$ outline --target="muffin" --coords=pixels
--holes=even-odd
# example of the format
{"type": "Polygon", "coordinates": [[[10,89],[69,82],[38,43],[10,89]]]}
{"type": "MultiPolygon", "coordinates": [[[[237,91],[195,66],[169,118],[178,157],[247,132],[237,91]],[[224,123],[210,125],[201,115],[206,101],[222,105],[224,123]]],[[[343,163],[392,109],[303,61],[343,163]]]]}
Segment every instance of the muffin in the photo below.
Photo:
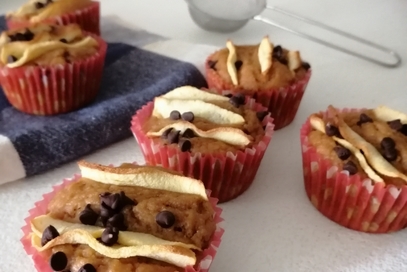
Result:
{"type": "Polygon", "coordinates": [[[407,223],[407,115],[392,109],[382,106],[372,109],[349,109],[339,110],[330,106],[327,111],[311,115],[301,129],[301,136],[304,177],[306,192],[312,203],[322,214],[337,223],[348,228],[364,232],[379,233],[385,233],[399,230],[405,227],[407,223]]]}
{"type": "Polygon", "coordinates": [[[160,166],[181,172],[185,175],[201,180],[205,185],[221,203],[236,197],[245,191],[250,186],[254,179],[264,154],[271,139],[274,125],[265,108],[242,95],[228,97],[195,88],[191,86],[184,86],[175,89],[164,95],[155,98],[154,102],[150,102],[136,113],[132,120],[132,131],[148,164],[160,166]]]}
{"type": "Polygon", "coordinates": [[[32,256],[38,271],[68,271],[75,272],[96,271],[100,272],[109,271],[153,271],[157,272],[190,271],[208,271],[210,262],[214,256],[223,231],[217,227],[220,211],[215,205],[216,201],[208,197],[204,187],[200,181],[185,177],[162,168],[127,164],[117,167],[105,166],[81,161],[79,165],[82,174],[56,188],[52,193],[45,195],[43,200],[37,203],[26,221],[28,225],[23,228],[25,234],[22,240],[28,253],[32,256]]]}
{"type": "Polygon", "coordinates": [[[78,24],[84,30],[99,35],[100,33],[100,3],[98,2],[87,0],[28,0],[30,1],[19,8],[19,9],[13,12],[9,12],[6,16],[7,25],[9,29],[13,29],[27,27],[33,24],[36,24],[41,22],[58,24],[61,25],[66,25],[74,23],[78,24]]]}
{"type": "Polygon", "coordinates": [[[64,26],[43,24],[37,24],[24,29],[5,31],[0,36],[0,84],[9,102],[17,109],[24,112],[37,115],[51,115],[73,111],[91,102],[96,96],[99,91],[107,45],[102,39],[95,35],[86,33],[76,23],[64,26]]]}
{"type": "Polygon", "coordinates": [[[206,63],[206,76],[209,88],[215,90],[221,94],[233,94],[242,93],[253,98],[267,108],[270,112],[275,124],[275,129],[279,129],[291,123],[295,116],[300,104],[303,95],[311,75],[310,64],[303,61],[298,51],[290,51],[279,45],[274,46],[267,36],[257,45],[246,45],[242,46],[234,45],[230,40],[226,42],[226,47],[214,53],[207,58],[206,63]]]}

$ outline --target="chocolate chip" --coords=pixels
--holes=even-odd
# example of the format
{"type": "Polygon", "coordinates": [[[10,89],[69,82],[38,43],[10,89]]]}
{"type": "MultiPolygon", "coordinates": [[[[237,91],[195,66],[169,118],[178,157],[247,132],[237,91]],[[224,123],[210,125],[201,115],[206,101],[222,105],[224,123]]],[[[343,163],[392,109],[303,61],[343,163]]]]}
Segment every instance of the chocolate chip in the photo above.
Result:
{"type": "Polygon", "coordinates": [[[9,55],[7,58],[7,62],[9,63],[13,63],[18,60],[17,59],[17,58],[12,55],[9,55]]]}
{"type": "Polygon", "coordinates": [[[106,227],[106,228],[103,232],[101,237],[101,241],[104,245],[108,246],[112,246],[113,245],[118,241],[118,237],[119,231],[117,228],[113,227],[106,227]]]}
{"type": "Polygon", "coordinates": [[[310,64],[306,62],[304,62],[303,61],[302,66],[307,72],[311,67],[310,64]]]}
{"type": "Polygon", "coordinates": [[[351,152],[346,148],[341,146],[337,146],[333,148],[335,149],[334,150],[339,158],[342,160],[346,160],[351,156],[351,152]]]}
{"type": "Polygon", "coordinates": [[[173,128],[169,128],[163,132],[161,136],[162,139],[166,139],[171,131],[173,130],[173,128]]]}
{"type": "Polygon", "coordinates": [[[239,107],[240,105],[244,105],[245,101],[245,96],[242,94],[238,94],[234,96],[229,99],[229,102],[235,107],[239,107]]]}
{"type": "Polygon", "coordinates": [[[240,105],[238,101],[240,100],[234,96],[230,98],[229,101],[234,107],[239,107],[240,105]]]}
{"type": "Polygon", "coordinates": [[[182,228],[178,226],[173,228],[175,229],[174,230],[178,232],[182,232],[182,228]]]}
{"type": "Polygon", "coordinates": [[[89,225],[95,225],[96,222],[99,216],[98,215],[90,206],[90,204],[87,204],[85,208],[79,215],[79,219],[82,224],[89,225]]]}
{"type": "Polygon", "coordinates": [[[363,112],[360,116],[360,118],[358,122],[357,123],[358,126],[362,125],[362,124],[370,122],[374,122],[373,121],[369,116],[364,113],[363,112]]]}
{"type": "Polygon", "coordinates": [[[357,173],[358,171],[356,164],[351,161],[346,162],[343,166],[343,170],[345,170],[349,172],[349,175],[353,175],[357,173]]]}
{"type": "Polygon", "coordinates": [[[59,232],[56,229],[56,228],[51,225],[49,225],[43,232],[41,239],[41,245],[43,246],[47,244],[50,241],[54,239],[59,236],[59,232]]]}
{"type": "Polygon", "coordinates": [[[24,34],[20,33],[16,33],[15,36],[16,41],[25,41],[25,37],[24,34]]]}
{"type": "Polygon", "coordinates": [[[235,63],[235,67],[237,71],[240,70],[241,67],[243,63],[241,60],[237,60],[235,63]]]}
{"type": "Polygon", "coordinates": [[[184,152],[189,151],[191,149],[192,145],[190,141],[186,139],[180,139],[178,144],[180,148],[181,151],[184,152]]]}
{"type": "Polygon", "coordinates": [[[387,122],[391,129],[398,131],[402,129],[403,125],[404,124],[402,124],[400,119],[398,119],[391,121],[387,122]]]}
{"type": "Polygon", "coordinates": [[[245,134],[250,135],[250,132],[246,129],[241,130],[245,133],[245,134]]]}
{"type": "Polygon", "coordinates": [[[193,122],[194,118],[194,114],[191,112],[184,112],[181,117],[182,117],[183,120],[189,122],[193,122]]]}
{"type": "Polygon", "coordinates": [[[107,192],[100,195],[101,202],[105,204],[106,206],[115,211],[117,211],[121,209],[122,207],[121,203],[120,194],[116,193],[112,194],[107,192]]]}
{"type": "Polygon", "coordinates": [[[158,225],[159,225],[163,228],[169,228],[173,226],[175,222],[175,217],[173,213],[169,211],[160,211],[156,216],[156,221],[158,225]]]}
{"type": "Polygon", "coordinates": [[[400,131],[403,135],[407,136],[407,124],[404,124],[401,129],[400,131]]]}
{"type": "Polygon", "coordinates": [[[212,69],[216,71],[217,70],[216,67],[217,61],[208,60],[208,66],[212,69]]]}
{"type": "Polygon", "coordinates": [[[135,200],[131,199],[125,195],[124,191],[121,191],[120,194],[121,201],[123,206],[131,205],[132,206],[137,205],[137,202],[135,200]]]}
{"type": "Polygon", "coordinates": [[[242,105],[246,104],[245,103],[245,95],[240,93],[238,94],[237,94],[234,96],[238,98],[236,99],[240,99],[237,101],[242,105]]]}
{"type": "Polygon", "coordinates": [[[224,96],[229,98],[233,97],[233,94],[229,93],[230,94],[225,94],[224,96]]]}
{"type": "Polygon", "coordinates": [[[16,37],[14,35],[10,35],[8,36],[10,41],[11,42],[12,42],[16,41],[16,37]]]}
{"type": "Polygon", "coordinates": [[[195,132],[191,129],[187,128],[182,135],[182,137],[187,138],[194,138],[195,136],[195,132]]]}
{"type": "Polygon", "coordinates": [[[58,251],[51,256],[50,260],[50,264],[51,268],[55,271],[64,271],[68,264],[68,259],[65,253],[60,251],[58,251]]]}
{"type": "Polygon", "coordinates": [[[289,64],[288,63],[288,61],[284,58],[284,54],[283,49],[280,45],[276,45],[278,46],[274,47],[272,57],[276,59],[281,63],[285,65],[289,64]]]}
{"type": "Polygon", "coordinates": [[[261,112],[256,112],[256,115],[259,121],[263,121],[263,119],[267,116],[269,112],[267,111],[259,111],[261,112]]]}
{"type": "Polygon", "coordinates": [[[95,272],[97,271],[95,267],[92,264],[88,263],[86,264],[80,268],[78,272],[95,272]]]}
{"type": "Polygon", "coordinates": [[[35,2],[35,4],[34,4],[36,9],[41,9],[45,7],[45,4],[40,2],[35,2]]]}
{"type": "Polygon", "coordinates": [[[106,221],[116,213],[105,204],[103,202],[101,205],[100,211],[100,215],[102,219],[102,220],[104,223],[104,225],[106,221]]]}
{"type": "Polygon", "coordinates": [[[122,231],[126,230],[127,228],[127,227],[124,222],[125,220],[124,216],[122,213],[118,213],[107,220],[106,226],[109,227],[113,227],[118,229],[122,231]]]}
{"type": "Polygon", "coordinates": [[[34,33],[32,32],[27,28],[24,34],[23,33],[25,41],[31,41],[34,37],[34,33]]]}
{"type": "Polygon", "coordinates": [[[383,153],[382,154],[383,156],[387,161],[391,162],[397,159],[398,154],[396,149],[392,148],[388,149],[385,149],[383,153]]]}
{"type": "Polygon", "coordinates": [[[174,112],[173,110],[170,114],[170,119],[173,120],[179,120],[181,117],[181,115],[179,111],[174,110],[174,112]]]}
{"type": "Polygon", "coordinates": [[[325,127],[325,129],[326,135],[332,137],[332,136],[336,136],[340,135],[340,133],[337,127],[329,123],[327,123],[325,127]]]}
{"type": "Polygon", "coordinates": [[[278,45],[274,47],[273,50],[273,58],[280,59],[283,57],[283,50],[281,46],[279,45],[278,45]]]}
{"type": "Polygon", "coordinates": [[[61,41],[60,42],[64,43],[68,43],[68,41],[64,38],[59,40],[61,41]]]}
{"type": "Polygon", "coordinates": [[[396,144],[394,140],[392,138],[388,137],[384,137],[381,142],[381,147],[385,150],[390,149],[394,149],[396,144]]]}
{"type": "Polygon", "coordinates": [[[178,143],[180,132],[180,131],[173,129],[175,130],[173,130],[169,133],[167,137],[167,141],[171,144],[176,143],[178,143]]]}

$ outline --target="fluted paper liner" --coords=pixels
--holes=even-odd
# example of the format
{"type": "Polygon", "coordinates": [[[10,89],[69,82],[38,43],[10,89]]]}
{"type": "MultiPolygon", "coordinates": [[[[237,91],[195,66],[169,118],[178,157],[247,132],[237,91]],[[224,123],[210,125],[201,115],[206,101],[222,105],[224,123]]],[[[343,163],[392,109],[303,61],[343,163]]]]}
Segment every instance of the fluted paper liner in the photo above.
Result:
{"type": "MultiPolygon", "coordinates": [[[[30,221],[38,216],[46,214],[48,205],[59,191],[71,183],[79,180],[81,176],[77,174],[72,179],[64,179],[61,184],[53,186],[53,190],[45,195],[44,193],[42,200],[35,203],[33,208],[29,212],[29,216],[24,220],[25,224],[22,228],[23,236],[21,241],[27,254],[31,256],[35,267],[38,272],[50,272],[54,271],[50,268],[48,260],[44,257],[43,253],[37,251],[31,244],[31,240],[30,236],[31,228],[30,221]]],[[[208,248],[202,251],[197,253],[197,262],[194,267],[190,266],[185,268],[185,272],[205,272],[209,271],[212,262],[215,257],[221,241],[224,230],[222,227],[223,218],[221,218],[222,209],[216,205],[218,201],[216,198],[210,197],[211,192],[207,189],[208,198],[215,212],[214,217],[216,224],[216,229],[208,248]]]]}
{"type": "MultiPolygon", "coordinates": [[[[84,30],[95,34],[100,36],[100,2],[92,2],[90,5],[80,10],[77,10],[73,12],[45,19],[41,22],[61,25],[65,25],[69,24],[74,23],[78,24],[84,30]]],[[[8,29],[18,29],[27,27],[33,24],[28,21],[12,19],[7,19],[7,25],[8,29]]]]}
{"type": "MultiPolygon", "coordinates": [[[[399,188],[393,185],[387,185],[384,183],[374,183],[368,178],[364,179],[358,174],[349,176],[347,171],[342,171],[329,160],[325,158],[315,150],[317,149],[308,143],[308,134],[312,129],[309,118],[301,129],[300,135],[301,139],[303,166],[304,181],[306,193],[315,208],[328,218],[337,223],[345,227],[355,230],[372,233],[385,233],[397,231],[406,227],[407,221],[407,186],[405,185],[399,188]]],[[[356,111],[360,111],[355,109],[344,109],[343,112],[356,111]]]]}
{"type": "MultiPolygon", "coordinates": [[[[271,112],[271,116],[275,125],[275,130],[280,129],[290,124],[294,119],[311,75],[311,70],[309,70],[304,78],[291,84],[290,86],[278,88],[272,88],[268,90],[263,90],[255,92],[252,96],[256,101],[256,102],[261,104],[271,112]]],[[[218,73],[209,67],[207,60],[206,63],[206,77],[208,88],[223,95],[228,94],[236,94],[242,92],[248,94],[244,90],[238,89],[232,84],[224,81],[218,73]]]]}
{"type": "Polygon", "coordinates": [[[100,87],[107,47],[107,44],[98,36],[91,34],[91,36],[97,40],[99,47],[98,52],[94,55],[79,61],[46,67],[36,66],[25,66],[14,68],[0,67],[0,84],[10,104],[19,110],[30,114],[41,115],[52,115],[69,112],[77,109],[93,101],[97,95],[100,87]]]}
{"type": "MultiPolygon", "coordinates": [[[[142,126],[151,116],[154,106],[154,102],[151,102],[144,106],[133,116],[131,129],[139,145],[147,164],[168,168],[180,172],[186,176],[201,180],[204,184],[206,189],[211,190],[212,196],[218,198],[221,203],[235,198],[247,190],[252,183],[255,177],[261,161],[273,135],[274,129],[273,119],[268,116],[264,119],[262,124],[266,126],[265,134],[262,140],[251,148],[247,148],[242,151],[212,154],[183,152],[177,147],[157,144],[143,132],[142,126]]],[[[246,105],[257,112],[267,110],[252,99],[247,99],[246,105]]]]}

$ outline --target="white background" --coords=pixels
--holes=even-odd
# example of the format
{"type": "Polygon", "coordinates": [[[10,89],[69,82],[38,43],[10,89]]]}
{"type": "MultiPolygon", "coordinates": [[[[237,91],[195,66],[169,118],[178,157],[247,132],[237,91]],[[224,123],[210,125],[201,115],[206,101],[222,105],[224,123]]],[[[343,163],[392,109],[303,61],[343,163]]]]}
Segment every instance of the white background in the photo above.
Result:
{"type": "MultiPolygon", "coordinates": [[[[237,43],[257,43],[267,33],[273,41],[292,49],[300,50],[303,57],[312,64],[313,75],[296,118],[290,126],[276,132],[253,185],[246,193],[237,199],[223,205],[226,233],[211,270],[215,272],[238,271],[319,271],[323,272],[364,271],[380,272],[387,271],[407,271],[407,230],[387,235],[370,235],[348,230],[326,219],[315,210],[306,197],[302,182],[301,155],[299,140],[299,128],[310,113],[323,109],[330,104],[340,107],[373,107],[382,103],[406,112],[407,92],[407,68],[404,62],[400,68],[388,69],[372,64],[305,40],[283,31],[253,21],[237,32],[228,34],[218,34],[206,32],[195,26],[189,16],[185,2],[179,0],[103,0],[102,14],[116,14],[128,23],[158,34],[195,43],[204,43],[223,47],[226,38],[231,38],[237,43]]],[[[282,7],[383,44],[399,52],[407,63],[407,2],[403,0],[343,0],[339,1],[325,0],[277,0],[268,2],[282,7]]],[[[35,201],[63,178],[72,176],[78,169],[73,162],[62,167],[38,176],[0,186],[0,271],[34,271],[31,261],[25,254],[19,242],[24,217],[35,201]]],[[[137,145],[132,138],[89,155],[86,159],[100,163],[118,163],[126,161],[143,162],[137,145]]],[[[284,23],[338,43],[345,43],[323,31],[290,20],[280,20],[284,23]]],[[[0,0],[0,13],[16,8],[23,0],[0,0]]]]}

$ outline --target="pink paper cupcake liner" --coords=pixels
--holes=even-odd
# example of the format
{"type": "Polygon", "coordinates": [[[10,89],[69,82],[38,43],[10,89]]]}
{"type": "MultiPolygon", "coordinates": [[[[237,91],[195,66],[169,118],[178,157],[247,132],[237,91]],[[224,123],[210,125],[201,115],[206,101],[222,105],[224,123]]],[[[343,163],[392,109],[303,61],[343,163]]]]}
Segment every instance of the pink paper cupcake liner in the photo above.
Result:
{"type": "MultiPolygon", "coordinates": [[[[82,29],[93,34],[100,35],[100,2],[92,2],[90,5],[80,10],[54,17],[45,19],[45,20],[41,22],[48,23],[55,23],[61,25],[65,25],[75,23],[81,26],[82,29]]],[[[29,27],[32,23],[28,21],[19,20],[7,19],[7,25],[8,29],[18,29],[22,28],[29,27]]]]}
{"type": "Polygon", "coordinates": [[[52,115],[69,112],[77,109],[93,101],[98,93],[103,72],[104,62],[107,48],[107,44],[99,37],[92,34],[91,36],[97,40],[99,45],[99,50],[95,55],[76,62],[46,67],[36,66],[25,66],[14,68],[0,67],[0,84],[10,104],[19,110],[30,114],[41,115],[52,115]]]}
{"type": "MultiPolygon", "coordinates": [[[[72,179],[64,179],[61,184],[53,186],[53,190],[45,195],[44,193],[42,200],[35,203],[33,208],[29,212],[29,216],[24,220],[25,224],[22,228],[23,236],[21,240],[20,240],[27,254],[31,256],[35,267],[38,272],[52,272],[47,259],[31,245],[31,237],[30,239],[31,227],[30,222],[36,217],[40,215],[46,214],[48,205],[59,191],[71,183],[79,180],[81,176],[76,174],[72,179]]],[[[211,192],[207,189],[208,198],[215,211],[214,218],[216,225],[216,229],[209,247],[197,255],[197,264],[194,266],[189,266],[185,268],[185,272],[208,272],[215,257],[221,241],[224,230],[221,226],[223,221],[221,215],[222,209],[216,205],[218,201],[216,198],[210,197],[211,192]]]]}
{"type": "MultiPolygon", "coordinates": [[[[256,101],[266,107],[271,114],[271,116],[275,125],[275,130],[280,129],[290,124],[293,120],[298,110],[302,98],[308,83],[311,76],[311,69],[306,74],[304,78],[296,82],[289,86],[280,88],[275,88],[255,92],[252,96],[256,101]]],[[[209,67],[208,62],[206,62],[206,78],[209,89],[213,90],[223,95],[231,93],[236,94],[241,92],[248,95],[248,91],[237,88],[233,85],[226,82],[215,71],[209,67]]]]}
{"type": "MultiPolygon", "coordinates": [[[[406,227],[407,221],[407,186],[402,186],[400,189],[393,185],[387,185],[384,183],[374,183],[369,179],[357,174],[350,176],[347,171],[342,171],[329,160],[320,155],[312,145],[308,141],[308,135],[312,129],[309,118],[302,127],[300,132],[302,151],[304,181],[306,193],[315,208],[328,218],[337,223],[347,228],[359,231],[371,233],[385,233],[397,231],[406,227]]],[[[356,111],[361,111],[356,109],[344,109],[343,112],[356,111]]]]}
{"type": "MultiPolygon", "coordinates": [[[[142,125],[150,118],[155,102],[151,102],[141,108],[133,117],[131,129],[141,149],[147,164],[168,168],[180,172],[184,175],[198,179],[202,181],[207,189],[211,190],[212,196],[218,198],[220,203],[230,200],[237,197],[249,188],[255,177],[261,161],[273,135],[274,129],[273,119],[268,115],[262,122],[265,127],[265,135],[261,141],[251,148],[247,148],[243,151],[214,154],[210,154],[182,152],[177,148],[170,146],[157,144],[143,132],[142,125]]],[[[246,105],[257,112],[267,110],[252,99],[247,99],[246,105]]]]}

